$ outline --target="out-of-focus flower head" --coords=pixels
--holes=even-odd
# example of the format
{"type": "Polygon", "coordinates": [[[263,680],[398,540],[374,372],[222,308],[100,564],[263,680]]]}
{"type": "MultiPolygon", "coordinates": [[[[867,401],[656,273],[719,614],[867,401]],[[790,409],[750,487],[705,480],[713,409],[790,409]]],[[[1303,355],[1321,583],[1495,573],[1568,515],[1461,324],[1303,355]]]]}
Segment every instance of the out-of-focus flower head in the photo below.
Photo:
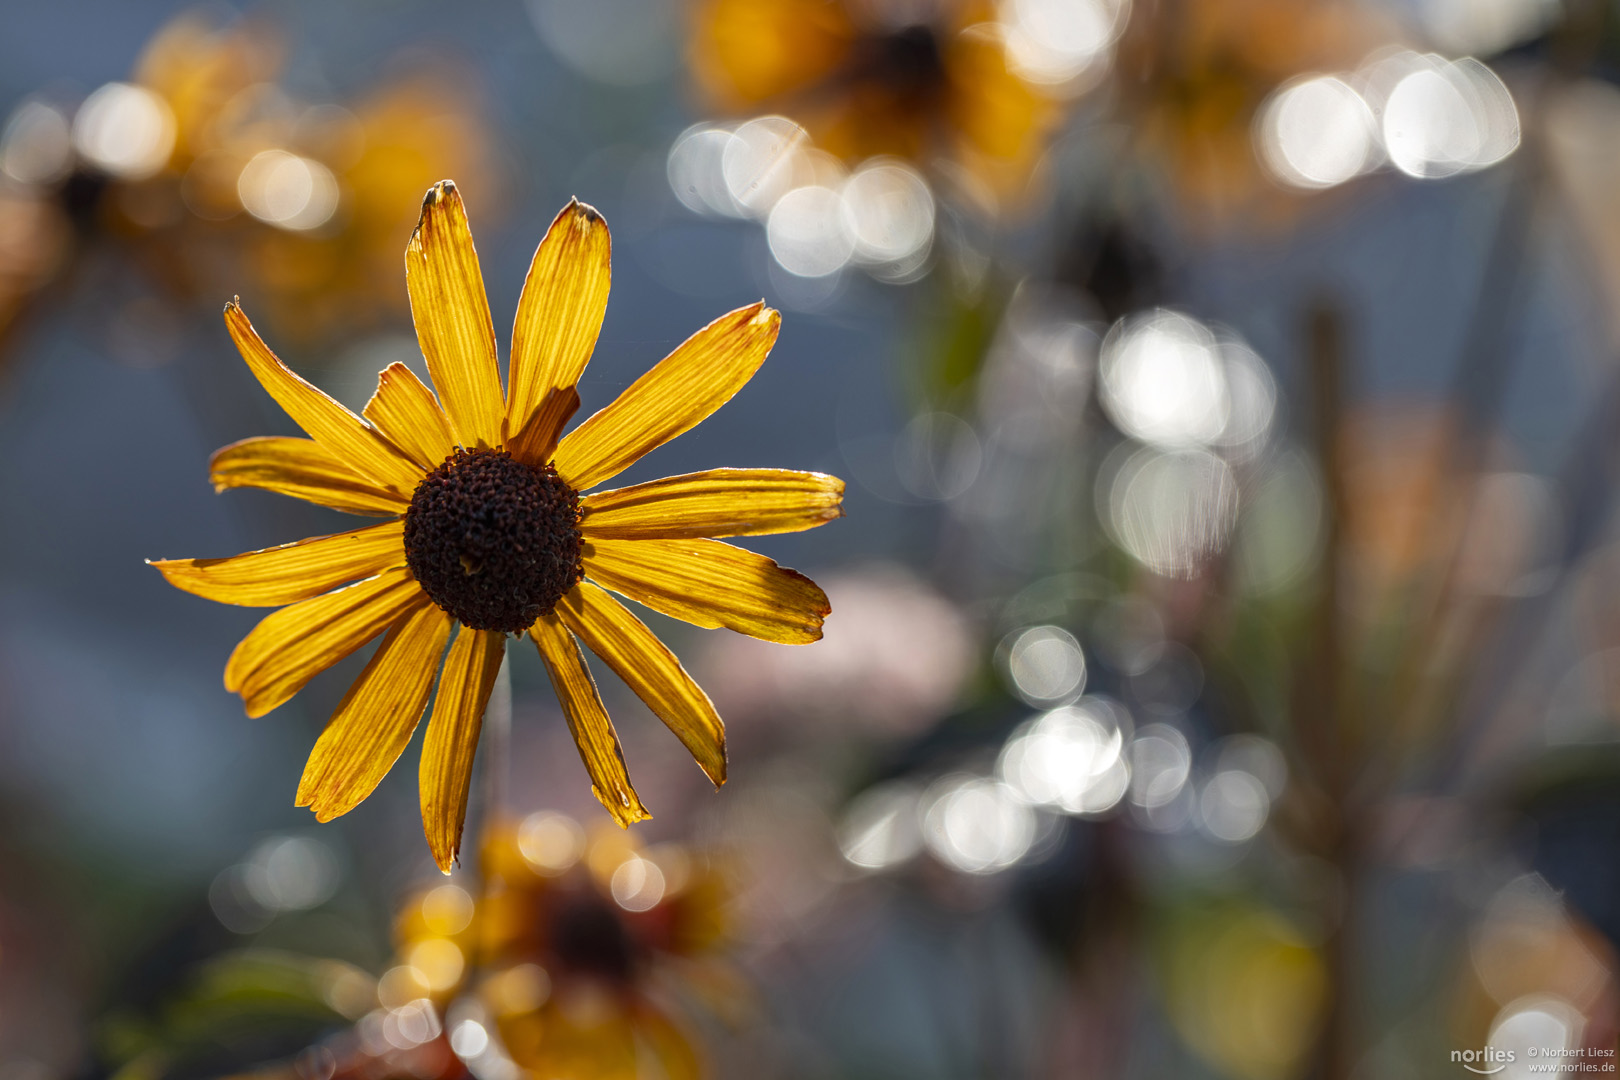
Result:
{"type": "MultiPolygon", "coordinates": [[[[963,184],[988,201],[1015,201],[1063,114],[1062,90],[1101,56],[1086,52],[1069,58],[1073,72],[1040,69],[1038,58],[1020,63],[1018,10],[1053,6],[1030,3],[1004,4],[1005,12],[977,0],[701,0],[694,11],[689,49],[690,67],[706,104],[734,115],[778,110],[800,123],[820,148],[851,163],[879,155],[897,156],[963,184]]],[[[1111,41],[1118,14],[1112,3],[1094,53],[1099,55],[1111,41]]]]}
{"type": "Polygon", "coordinates": [[[1176,1032],[1198,1056],[1228,1076],[1259,1080],[1278,1080],[1297,1075],[1315,1038],[1329,990],[1322,957],[1307,942],[1301,930],[1277,914],[1243,900],[1206,901],[1178,911],[1166,929],[1162,952],[1167,1010],[1176,1032]]]}
{"type": "Polygon", "coordinates": [[[1513,879],[1494,892],[1469,930],[1467,948],[1450,1015],[1457,1045],[1536,1046],[1540,1053],[1553,1058],[1578,1056],[1580,1048],[1613,1045],[1616,990],[1613,976],[1616,960],[1612,946],[1563,901],[1558,892],[1540,875],[1531,873],[1513,879]]]}
{"type": "Polygon", "coordinates": [[[1135,124],[1148,156],[1154,158],[1194,224],[1218,226],[1234,220],[1287,219],[1291,208],[1280,187],[1267,178],[1255,151],[1252,131],[1257,112],[1274,90],[1294,76],[1351,66],[1381,40],[1373,17],[1358,4],[1337,0],[1186,0],[1160,6],[1153,17],[1135,19],[1119,46],[1118,81],[1122,109],[1135,124]]]}
{"type": "Polygon", "coordinates": [[[380,993],[389,993],[390,979],[413,984],[397,995],[460,1000],[446,1011],[453,1047],[474,1065],[482,1053],[500,1053],[535,1076],[636,1077],[653,1065],[672,1078],[698,1075],[698,1054],[684,1025],[675,1018],[683,995],[721,1004],[735,994],[735,977],[718,957],[730,936],[726,907],[731,893],[716,868],[676,844],[641,848],[633,835],[608,826],[587,835],[572,818],[544,811],[517,822],[504,821],[486,831],[482,848],[485,894],[476,901],[453,885],[441,885],[408,903],[398,925],[403,963],[380,982],[380,993]],[[461,1016],[477,1016],[490,1048],[458,1034],[461,1016]]]}
{"type": "Polygon", "coordinates": [[[352,112],[331,107],[313,109],[302,131],[312,160],[329,168],[336,182],[336,204],[329,228],[262,230],[251,267],[258,275],[277,325],[305,340],[361,330],[407,312],[405,292],[398,288],[399,248],[415,224],[418,193],[452,173],[485,202],[499,204],[499,190],[479,101],[468,78],[451,67],[417,63],[355,103],[352,112]]]}
{"type": "Polygon", "coordinates": [[[223,221],[241,212],[236,179],[252,155],[284,138],[292,122],[293,104],[273,82],[285,62],[281,42],[268,26],[247,21],[226,25],[200,13],[183,13],[161,28],[144,48],[129,82],[110,82],[92,92],[71,116],[71,141],[61,168],[40,179],[57,181],[60,198],[85,227],[129,236],[170,230],[194,220],[223,221]]]}
{"type": "MultiPolygon", "coordinates": [[[[302,341],[355,332],[405,312],[405,295],[397,288],[398,249],[415,223],[417,194],[447,174],[461,177],[488,202],[495,200],[488,141],[473,80],[448,65],[415,57],[388,80],[348,105],[298,102],[271,81],[280,70],[280,54],[261,29],[245,24],[219,30],[191,15],[158,34],[138,69],[138,78],[169,102],[178,121],[171,171],[182,176],[179,187],[194,221],[230,222],[248,229],[216,229],[208,239],[240,245],[244,263],[280,330],[302,341]]],[[[193,255],[214,264],[222,254],[212,246],[193,255]]]]}
{"type": "Polygon", "coordinates": [[[359,331],[404,311],[405,296],[397,287],[398,253],[415,222],[417,193],[447,174],[462,176],[491,199],[487,139],[471,80],[418,60],[352,106],[296,100],[278,81],[285,51],[270,27],[248,20],[223,25],[211,16],[187,12],[170,21],[146,45],[129,81],[104,84],[75,106],[32,97],[13,110],[0,141],[0,215],[8,225],[0,242],[0,331],[28,297],[71,264],[74,250],[117,239],[171,299],[187,300],[221,276],[249,277],[284,332],[303,341],[359,331]]]}
{"type": "Polygon", "coordinates": [[[186,12],[167,23],[149,42],[135,68],[134,83],[156,94],[168,109],[173,121],[173,143],[165,170],[182,175],[195,160],[232,136],[233,130],[252,121],[239,94],[255,86],[268,90],[284,64],[284,47],[270,27],[248,22],[223,27],[200,12],[186,12]]]}
{"type": "MultiPolygon", "coordinates": [[[[11,111],[0,137],[0,317],[0,333],[10,326],[26,300],[58,278],[91,233],[125,236],[173,227],[184,219],[183,179],[193,164],[231,128],[246,119],[239,108],[233,118],[228,107],[275,74],[281,63],[279,46],[263,27],[220,29],[199,15],[185,14],[171,21],[147,44],[130,81],[108,82],[76,105],[42,96],[29,97],[11,111]]],[[[154,277],[178,285],[186,276],[175,268],[173,252],[160,252],[154,277]]],[[[227,178],[234,199],[234,173],[227,178]]]]}
{"type": "Polygon", "coordinates": [[[972,670],[975,642],[969,620],[951,602],[899,567],[876,566],[830,576],[825,587],[839,614],[825,625],[823,640],[815,650],[756,650],[744,641],[717,640],[705,661],[707,686],[731,716],[794,718],[830,731],[854,725],[876,734],[910,734],[948,712],[972,670]]]}

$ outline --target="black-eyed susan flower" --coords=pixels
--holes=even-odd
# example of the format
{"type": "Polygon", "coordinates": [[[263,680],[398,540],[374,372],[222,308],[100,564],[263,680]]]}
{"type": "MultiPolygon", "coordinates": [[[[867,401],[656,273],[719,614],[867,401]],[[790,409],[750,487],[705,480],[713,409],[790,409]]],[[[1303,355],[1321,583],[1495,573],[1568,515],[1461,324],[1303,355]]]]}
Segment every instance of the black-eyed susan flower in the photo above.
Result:
{"type": "Polygon", "coordinates": [[[506,1054],[531,1076],[584,1076],[630,1080],[656,1069],[671,1077],[700,1076],[699,1056],[679,1002],[724,1015],[742,1008],[747,994],[740,976],[725,959],[732,936],[727,908],[732,895],[716,865],[699,854],[669,843],[643,850],[631,835],[603,827],[585,833],[562,815],[544,813],[490,830],[480,853],[489,882],[470,929],[485,966],[472,991],[506,1054]]]}
{"type": "Polygon", "coordinates": [[[227,328],[253,373],[310,438],[254,437],[221,449],[210,463],[215,487],[259,486],[340,510],[390,518],[370,527],[222,559],[163,560],[154,564],[177,587],[223,603],[284,607],[266,618],[235,648],[224,679],[256,718],[286,702],[318,674],[381,634],[382,642],[319,737],[299,785],[297,802],[328,822],[368,797],[406,746],[439,680],[421,760],[420,793],[425,833],[437,864],[447,872],[458,853],[481,718],[509,636],[528,634],[538,647],[598,798],[622,826],[648,816],[627,776],[619,741],[584,660],[581,643],[619,676],[679,738],[717,787],[726,777],[724,728],[711,702],[668,649],[612,592],[678,619],[786,643],[815,641],[830,607],[813,581],[717,538],[805,530],[840,516],[843,483],[822,473],[721,468],[586,495],[656,447],[695,426],[743,387],[777,339],[780,315],[760,302],[726,314],[692,336],[605,407],[561,437],[580,400],[575,387],[595,347],[609,291],[610,236],[602,217],[576,200],[560,212],[537,250],[517,307],[507,388],[503,387],[481,271],[460,194],[447,180],[430,189],[406,253],[407,285],[419,339],[437,394],[400,363],[381,372],[377,391],[358,417],[287,368],[259,337],[237,301],[225,309],[227,328]]]}
{"type": "Polygon", "coordinates": [[[946,0],[924,4],[879,0],[703,0],[696,4],[688,53],[695,82],[710,105],[730,112],[763,108],[783,111],[803,125],[821,148],[850,161],[889,154],[930,166],[942,158],[992,196],[1009,198],[1024,186],[1063,110],[1058,99],[1016,73],[994,21],[994,7],[977,0],[946,0]]]}
{"type": "Polygon", "coordinates": [[[222,23],[211,13],[188,12],[171,19],[147,42],[128,82],[106,83],[73,111],[44,97],[25,101],[3,125],[7,136],[0,148],[7,182],[0,196],[0,331],[14,310],[98,245],[116,238],[119,255],[137,261],[143,278],[172,300],[192,300],[227,267],[245,278],[277,331],[303,344],[363,333],[399,314],[403,299],[397,287],[398,238],[409,231],[417,194],[441,175],[469,176],[484,190],[498,186],[475,80],[448,64],[417,57],[388,81],[366,89],[348,104],[300,100],[279,82],[285,55],[270,25],[250,20],[222,23]]]}
{"type": "Polygon", "coordinates": [[[398,240],[413,225],[408,216],[420,192],[439,177],[452,174],[483,193],[501,187],[490,151],[492,142],[475,87],[477,81],[452,65],[415,61],[396,78],[370,90],[343,110],[321,109],[327,127],[303,141],[288,140],[292,150],[328,167],[336,178],[337,207],[327,224],[313,228],[275,227],[255,230],[244,266],[255,289],[263,289],[270,323],[300,343],[329,340],[375,329],[404,313],[398,284],[398,240]]]}
{"type": "Polygon", "coordinates": [[[371,999],[378,1007],[354,1031],[324,1044],[337,1056],[339,1077],[396,1076],[406,1061],[430,1070],[416,1075],[445,1076],[438,1023],[421,1024],[422,1016],[445,1017],[443,1033],[476,1075],[613,1078],[702,1076],[696,1030],[687,1022],[700,1012],[731,1023],[747,1014],[749,990],[733,959],[732,889],[719,861],[704,852],[667,842],[643,848],[634,835],[601,823],[587,830],[565,815],[543,810],[520,820],[500,818],[484,826],[478,852],[483,886],[473,894],[450,882],[408,893],[395,918],[396,962],[376,979],[371,999]],[[367,1029],[394,1033],[397,1038],[366,1038],[367,1029]],[[429,1039],[401,1055],[400,1044],[429,1039]]]}
{"type": "Polygon", "coordinates": [[[1223,226],[1234,221],[1287,223],[1297,211],[1298,203],[1264,174],[1254,143],[1255,114],[1273,91],[1295,76],[1352,65],[1387,36],[1368,7],[1331,0],[1187,0],[1168,14],[1134,21],[1120,45],[1118,80],[1121,107],[1139,134],[1145,156],[1156,160],[1193,226],[1223,226]]]}

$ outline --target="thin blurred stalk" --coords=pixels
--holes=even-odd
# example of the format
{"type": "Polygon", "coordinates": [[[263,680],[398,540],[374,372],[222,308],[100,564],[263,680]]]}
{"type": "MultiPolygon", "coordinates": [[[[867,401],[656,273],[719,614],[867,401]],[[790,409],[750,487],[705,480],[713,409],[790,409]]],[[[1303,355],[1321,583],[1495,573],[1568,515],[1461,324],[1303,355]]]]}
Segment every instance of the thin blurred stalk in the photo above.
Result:
{"type": "MultiPolygon", "coordinates": [[[[1473,748],[1470,760],[1489,748],[1483,745],[1507,713],[1514,684],[1532,663],[1540,631],[1552,613],[1571,572],[1601,539],[1619,480],[1611,463],[1620,455],[1613,433],[1620,416],[1620,366],[1619,362],[1604,393],[1598,395],[1588,421],[1574,439],[1559,475],[1564,506],[1570,509],[1553,581],[1536,598],[1502,605],[1501,616],[1516,615],[1505,626],[1477,627],[1457,653],[1461,657],[1488,655],[1489,660],[1464,671],[1460,662],[1448,695],[1447,732],[1454,734],[1458,746],[1473,748]],[[1483,679],[1468,679],[1472,671],[1483,672],[1483,679]]],[[[1527,127],[1527,139],[1536,154],[1537,184],[1544,189],[1552,169],[1540,133],[1545,104],[1591,69],[1616,13],[1604,0],[1571,0],[1564,6],[1564,19],[1548,39],[1549,72],[1534,102],[1539,106],[1527,127]]],[[[1470,762],[1459,753],[1439,756],[1432,764],[1438,774],[1431,779],[1438,791],[1451,788],[1470,762]]],[[[1566,209],[1560,199],[1543,200],[1541,215],[1556,215],[1566,209]]],[[[1562,232],[1579,244],[1586,236],[1577,223],[1562,232]]]]}
{"type": "Polygon", "coordinates": [[[1334,796],[1343,792],[1348,784],[1344,756],[1348,741],[1343,714],[1342,644],[1339,612],[1344,541],[1348,511],[1345,465],[1338,436],[1343,416],[1344,327],[1342,317],[1329,300],[1319,300],[1308,314],[1307,331],[1312,423],[1324,489],[1324,544],[1311,618],[1304,676],[1297,685],[1296,730],[1319,783],[1334,796]]]}
{"type": "Polygon", "coordinates": [[[1570,449],[1557,486],[1570,513],[1566,519],[1563,543],[1555,564],[1555,578],[1545,590],[1515,606],[1518,616],[1495,637],[1488,652],[1482,647],[1475,653],[1484,659],[1475,668],[1484,675],[1462,689],[1457,709],[1458,745],[1470,748],[1470,754],[1443,755],[1435,762],[1436,774],[1430,782],[1437,791],[1454,788],[1463,774],[1498,743],[1506,722],[1523,714],[1518,705],[1531,698],[1545,700],[1549,693],[1522,688],[1527,669],[1534,670],[1538,645],[1545,641],[1543,630],[1558,609],[1571,575],[1606,538],[1620,492],[1620,358],[1616,358],[1609,382],[1570,449]]]}
{"type": "MultiPolygon", "coordinates": [[[[1408,634],[1401,639],[1388,704],[1399,730],[1416,733],[1404,763],[1391,755],[1381,760],[1386,771],[1427,758],[1450,777],[1461,755],[1432,752],[1457,743],[1468,715],[1465,710],[1471,673],[1485,669],[1487,684],[1505,690],[1504,680],[1522,666],[1528,651],[1496,654],[1503,663],[1485,668],[1470,663],[1504,633],[1498,624],[1518,607],[1509,602],[1459,611],[1459,570],[1492,436],[1496,431],[1519,342],[1513,330],[1520,325],[1529,290],[1527,266],[1536,225],[1558,206],[1546,196],[1551,167],[1544,135],[1548,101],[1592,67],[1608,17],[1607,6],[1594,0],[1572,0],[1548,42],[1548,66],[1532,86],[1521,128],[1524,140],[1512,163],[1514,173],[1482,275],[1479,296],[1458,363],[1453,399],[1462,403],[1461,430],[1447,443],[1436,473],[1441,484],[1451,481],[1465,486],[1461,498],[1451,502],[1440,493],[1413,525],[1425,536],[1444,535],[1431,585],[1421,593],[1408,634]]],[[[1571,465],[1580,470],[1585,439],[1578,437],[1571,465]]],[[[1609,412],[1610,395],[1603,395],[1594,411],[1600,417],[1609,412]]],[[[1521,633],[1510,639],[1529,645],[1521,633]]]]}
{"type": "MultiPolygon", "coordinates": [[[[1353,719],[1356,714],[1347,697],[1341,617],[1341,594],[1348,506],[1345,463],[1338,436],[1344,412],[1344,322],[1333,302],[1323,298],[1310,310],[1306,327],[1312,427],[1324,490],[1324,526],[1323,549],[1306,644],[1294,684],[1293,727],[1300,751],[1324,798],[1314,837],[1318,854],[1334,865],[1343,897],[1354,895],[1359,875],[1358,817],[1350,803],[1362,739],[1353,719]]],[[[1348,1080],[1354,1065],[1352,904],[1347,902],[1328,914],[1332,928],[1322,951],[1329,988],[1314,1057],[1318,1080],[1348,1080]]]]}
{"type": "MultiPolygon", "coordinates": [[[[1518,353],[1515,328],[1520,325],[1527,292],[1525,267],[1546,167],[1537,138],[1529,136],[1517,159],[1480,278],[1480,287],[1455,370],[1451,400],[1460,403],[1459,427],[1443,444],[1433,473],[1435,489],[1412,522],[1408,545],[1437,552],[1408,578],[1406,611],[1383,656],[1363,653],[1344,633],[1341,592],[1347,572],[1345,539],[1350,523],[1343,445],[1343,323],[1338,311],[1322,303],[1311,313],[1309,331],[1314,429],[1325,492],[1327,525],[1313,622],[1298,698],[1307,705],[1295,719],[1302,749],[1326,796],[1318,850],[1334,867],[1343,901],[1323,950],[1329,993],[1312,1074],[1320,1080],[1348,1080],[1357,1066],[1356,898],[1362,883],[1371,814],[1379,798],[1420,751],[1438,746],[1452,733],[1455,710],[1445,709],[1446,665],[1435,664],[1456,611],[1467,525],[1518,353]],[[1367,725],[1371,717],[1394,717],[1390,738],[1377,738],[1367,725]],[[1389,664],[1387,680],[1377,675],[1383,658],[1389,664]]],[[[1467,654],[1451,648],[1448,655],[1460,660],[1467,654]]]]}
{"type": "MultiPolygon", "coordinates": [[[[479,747],[482,760],[479,816],[476,827],[465,831],[465,835],[481,838],[487,834],[489,826],[501,818],[509,777],[512,711],[512,693],[509,656],[504,656],[485,709],[479,747]]],[[[488,912],[489,876],[483,844],[476,838],[473,843],[476,852],[474,892],[477,912],[488,912]]],[[[480,933],[474,943],[471,970],[465,985],[476,985],[472,977],[486,969],[490,961],[487,935],[480,933]]]]}
{"type": "MultiPolygon", "coordinates": [[[[1437,555],[1417,568],[1410,586],[1413,598],[1405,633],[1396,635],[1387,703],[1380,713],[1393,717],[1398,731],[1417,735],[1403,743],[1416,752],[1443,743],[1452,732],[1454,711],[1443,706],[1451,665],[1444,663],[1444,642],[1457,614],[1459,574],[1482,479],[1519,348],[1519,333],[1528,292],[1526,265],[1547,171],[1543,142],[1533,113],[1520,151],[1514,158],[1513,173],[1487,256],[1474,309],[1455,370],[1451,400],[1460,403],[1459,429],[1445,440],[1434,473],[1436,488],[1424,512],[1414,515],[1408,545],[1419,550],[1432,546],[1437,555]],[[1448,489],[1453,483],[1461,489],[1455,496],[1448,489]]],[[[1394,755],[1382,755],[1377,768],[1385,774],[1407,764],[1394,755]]],[[[1393,782],[1394,776],[1382,775],[1380,783],[1393,782]]],[[[1449,650],[1460,661],[1467,655],[1449,650]]]]}
{"type": "MultiPolygon", "coordinates": [[[[1463,604],[1461,567],[1471,521],[1521,344],[1517,335],[1530,291],[1528,265],[1537,222],[1554,207],[1544,206],[1550,167],[1542,131],[1546,103],[1560,82],[1571,80],[1590,65],[1604,14],[1591,2],[1576,0],[1549,45],[1550,67],[1530,89],[1521,145],[1480,278],[1479,292],[1456,366],[1451,400],[1459,404],[1458,427],[1443,444],[1433,473],[1437,489],[1412,524],[1411,546],[1436,552],[1406,582],[1412,596],[1401,631],[1392,638],[1387,690],[1379,694],[1376,663],[1353,686],[1317,688],[1317,699],[1334,690],[1361,689],[1345,717],[1391,716],[1389,750],[1368,755],[1361,746],[1342,746],[1349,754],[1323,771],[1324,778],[1340,776],[1340,786],[1328,788],[1338,818],[1329,849],[1345,899],[1342,919],[1325,947],[1330,997],[1313,1073],[1321,1080],[1347,1080],[1355,1068],[1352,1007],[1354,899],[1363,862],[1366,809],[1413,765],[1435,767],[1440,775],[1426,778],[1441,791],[1451,786],[1464,766],[1462,748],[1480,743],[1524,663],[1553,604],[1551,590],[1529,606],[1510,602],[1463,604]],[[1470,710],[1473,700],[1492,703],[1470,710]]],[[[1561,581],[1600,534],[1613,500],[1620,408],[1619,370],[1572,449],[1563,490],[1601,508],[1569,531],[1559,564],[1561,581]]],[[[1343,519],[1342,465],[1335,447],[1319,446],[1330,507],[1329,546],[1322,564],[1325,579],[1341,574],[1343,519]]],[[[1333,663],[1325,664],[1325,634],[1333,632],[1334,612],[1323,610],[1315,637],[1316,675],[1336,679],[1350,658],[1337,646],[1333,663]]],[[[1322,364],[1316,363],[1318,439],[1335,439],[1338,418],[1326,413],[1322,364]]],[[[1333,596],[1335,585],[1325,580],[1321,602],[1333,596]]]]}

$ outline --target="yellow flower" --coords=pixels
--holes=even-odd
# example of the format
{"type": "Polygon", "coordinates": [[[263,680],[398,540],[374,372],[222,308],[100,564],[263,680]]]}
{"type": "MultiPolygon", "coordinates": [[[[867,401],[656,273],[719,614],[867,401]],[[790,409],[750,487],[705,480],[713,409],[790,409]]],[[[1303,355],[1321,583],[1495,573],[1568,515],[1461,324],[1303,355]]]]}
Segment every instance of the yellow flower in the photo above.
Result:
{"type": "MultiPolygon", "coordinates": [[[[396,963],[376,981],[376,1000],[386,1009],[416,1009],[425,998],[441,1016],[458,1014],[482,1026],[494,1039],[467,1062],[480,1074],[520,1067],[523,1075],[538,1078],[565,1076],[632,1079],[652,1073],[670,1078],[703,1076],[692,1020],[700,1011],[734,1027],[749,1014],[750,987],[728,955],[735,942],[729,912],[733,892],[718,860],[670,842],[643,848],[634,835],[601,824],[587,831],[564,814],[541,810],[521,820],[498,819],[484,827],[478,854],[483,886],[476,897],[450,882],[409,894],[395,919],[396,963]]],[[[338,1076],[379,1076],[377,1058],[365,1061],[363,1048],[352,1062],[339,1056],[338,1076]]]]}
{"type": "Polygon", "coordinates": [[[1378,19],[1364,7],[1331,0],[1185,0],[1159,17],[1136,20],[1120,45],[1119,82],[1123,109],[1135,125],[1148,158],[1157,158],[1176,195],[1189,209],[1192,224],[1222,226],[1235,220],[1285,224],[1298,209],[1297,200],[1264,174],[1254,148],[1253,126],[1257,111],[1271,93],[1293,76],[1351,66],[1384,37],[1378,19]]]}
{"type": "Polygon", "coordinates": [[[156,93],[165,102],[175,121],[175,142],[166,170],[177,175],[254,120],[240,95],[255,87],[267,87],[283,68],[283,50],[268,26],[248,24],[220,27],[211,13],[198,10],[180,14],[164,25],[145,46],[134,71],[134,82],[156,93]]]}
{"type": "Polygon", "coordinates": [[[489,150],[490,140],[473,79],[454,68],[417,62],[401,77],[379,87],[352,104],[352,127],[341,127],[315,157],[331,167],[338,182],[341,210],[329,228],[307,230],[261,229],[253,235],[244,268],[263,295],[269,320],[282,333],[302,344],[370,331],[402,313],[404,298],[398,288],[398,241],[413,225],[408,216],[418,194],[438,177],[452,175],[485,194],[499,185],[489,150]]]}
{"type": "Polygon", "coordinates": [[[301,101],[278,82],[286,56],[270,25],[249,20],[221,25],[211,13],[194,12],[170,20],[145,48],[132,79],[174,123],[174,145],[162,170],[141,180],[115,176],[103,224],[136,237],[158,239],[137,253],[169,269],[162,279],[191,294],[226,261],[246,277],[265,317],[285,339],[303,345],[367,332],[400,313],[404,300],[397,287],[398,241],[409,232],[417,194],[441,175],[458,175],[486,193],[497,185],[476,79],[447,62],[416,56],[393,77],[345,103],[301,101]],[[302,206],[268,198],[277,175],[305,176],[309,193],[302,206]]]}
{"type": "Polygon", "coordinates": [[[588,839],[564,816],[542,812],[515,827],[505,822],[486,833],[480,863],[489,879],[469,932],[487,966],[475,992],[506,1053],[531,1076],[638,1077],[652,1065],[671,1078],[702,1075],[697,1050],[670,999],[690,1002],[723,1017],[744,1007],[749,993],[725,955],[730,939],[727,910],[732,893],[712,862],[672,844],[642,850],[631,836],[609,829],[595,829],[588,839]]]}
{"type": "Polygon", "coordinates": [[[383,524],[227,558],[154,562],[172,585],[222,603],[286,607],[263,620],[231,654],[224,681],[256,718],[286,702],[317,674],[387,632],[317,741],[296,799],[326,822],[364,801],[403,751],[424,711],[448,644],[421,760],[420,791],[424,830],[437,865],[447,873],[458,853],[481,718],[510,634],[530,634],[545,664],[597,796],[622,826],[648,816],[629,780],[618,740],[578,645],[583,641],[677,735],[716,786],[725,781],[725,730],[710,701],[666,647],[608,589],[678,619],[785,643],[814,642],[830,607],[814,582],[761,556],[713,538],[804,530],[841,516],[842,481],[819,473],[717,468],[584,496],[656,447],[693,427],[735,394],[762,364],[777,337],[780,316],[761,302],[733,311],[696,333],[606,406],[560,440],[603,320],[609,285],[610,236],[597,211],[574,200],[560,212],[537,250],[518,304],[505,394],[479,264],[460,193],[448,180],[431,188],[406,252],[407,283],[416,329],[438,397],[403,364],[391,364],[359,417],[289,370],[260,339],[237,301],[224,310],[228,330],[257,379],[312,438],[255,437],[221,449],[210,464],[215,487],[259,486],[340,510],[391,518],[383,524]]]}
{"type": "Polygon", "coordinates": [[[1061,103],[1012,71],[989,3],[955,0],[925,5],[849,0],[701,0],[693,22],[689,61],[700,90],[712,105],[732,112],[760,107],[784,110],[805,126],[820,147],[850,160],[893,154],[925,165],[941,154],[996,196],[1013,197],[1026,183],[1048,137],[1061,118],[1061,103]]]}

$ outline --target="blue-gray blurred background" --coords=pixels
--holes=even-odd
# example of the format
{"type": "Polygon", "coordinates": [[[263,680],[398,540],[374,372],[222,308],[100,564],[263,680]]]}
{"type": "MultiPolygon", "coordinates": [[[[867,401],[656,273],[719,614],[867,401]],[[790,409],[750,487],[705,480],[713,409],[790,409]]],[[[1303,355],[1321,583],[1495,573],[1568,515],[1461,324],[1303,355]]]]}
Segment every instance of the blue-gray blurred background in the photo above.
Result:
{"type": "MultiPolygon", "coordinates": [[[[844,520],[751,546],[816,578],[833,598],[826,641],[802,649],[745,642],[648,614],[731,724],[731,783],[714,794],[653,716],[608,677],[603,688],[652,821],[638,831],[726,866],[724,957],[751,1007],[677,1009],[709,1072],[726,1076],[1431,1076],[1460,1074],[1463,1051],[1515,1050],[1615,1049],[1620,846],[1620,563],[1612,546],[1620,276],[1620,99],[1615,8],[1587,0],[1011,0],[1004,3],[794,0],[183,5],[76,1],[8,9],[0,45],[0,623],[0,1078],[348,1069],[307,1053],[391,1004],[284,1015],[254,995],[221,1020],[197,975],[240,956],[342,961],[370,977],[401,967],[400,914],[438,880],[419,834],[412,750],[363,806],[325,827],[291,804],[305,754],[359,664],[348,660],[271,716],[250,721],[220,681],[226,656],[261,615],[176,592],[143,559],[233,554],[349,527],[342,515],[258,491],[212,491],[207,457],[229,441],[295,431],[235,355],[218,312],[235,295],[288,363],[357,410],[394,359],[420,369],[401,263],[425,186],[451,176],[465,195],[502,348],[534,245],[571,195],[598,207],[614,232],[613,297],[581,394],[588,415],[710,318],[762,297],[784,313],[781,340],[760,373],[724,410],[626,473],[626,482],[723,465],[821,469],[848,481],[844,520]]],[[[515,644],[498,698],[511,734],[484,743],[469,828],[551,811],[590,833],[603,823],[537,657],[515,644]]],[[[562,1075],[491,1051],[456,1024],[462,987],[435,987],[434,1030],[382,1047],[366,1075],[562,1075]],[[445,1030],[454,1054],[431,1068],[390,1058],[445,1030]]],[[[476,856],[451,879],[478,897],[476,856]]],[[[627,1076],[678,1072],[654,1053],[627,1076]]]]}

